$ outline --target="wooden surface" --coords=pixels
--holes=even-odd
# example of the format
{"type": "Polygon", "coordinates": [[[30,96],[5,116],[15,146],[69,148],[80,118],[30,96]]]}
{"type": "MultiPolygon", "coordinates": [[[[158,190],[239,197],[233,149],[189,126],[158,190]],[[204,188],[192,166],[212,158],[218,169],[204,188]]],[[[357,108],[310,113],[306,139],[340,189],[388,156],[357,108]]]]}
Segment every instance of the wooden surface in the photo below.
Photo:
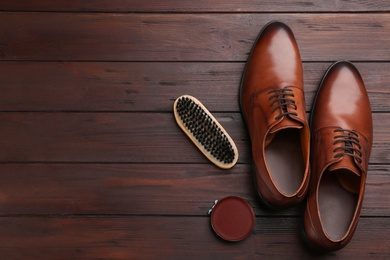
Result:
{"type": "Polygon", "coordinates": [[[327,258],[348,259],[390,259],[390,90],[390,4],[384,0],[362,1],[280,1],[241,0],[237,1],[199,0],[135,1],[125,0],[67,1],[32,0],[28,1],[0,1],[0,259],[296,259],[327,258]],[[320,256],[308,250],[299,237],[303,206],[276,212],[263,207],[256,195],[253,183],[250,147],[238,106],[239,81],[249,52],[260,29],[270,20],[282,20],[293,29],[299,45],[303,61],[307,109],[308,113],[319,82],[327,67],[336,60],[349,59],[357,66],[366,84],[372,106],[374,123],[374,142],[361,218],[355,236],[348,246],[340,251],[320,256]],[[182,94],[194,95],[211,111],[235,141],[240,153],[239,163],[230,170],[221,170],[207,161],[176,125],[172,112],[173,101],[182,94]],[[253,206],[257,217],[255,229],[247,239],[239,243],[225,243],[212,233],[207,212],[215,200],[231,195],[243,197],[253,206]]]}

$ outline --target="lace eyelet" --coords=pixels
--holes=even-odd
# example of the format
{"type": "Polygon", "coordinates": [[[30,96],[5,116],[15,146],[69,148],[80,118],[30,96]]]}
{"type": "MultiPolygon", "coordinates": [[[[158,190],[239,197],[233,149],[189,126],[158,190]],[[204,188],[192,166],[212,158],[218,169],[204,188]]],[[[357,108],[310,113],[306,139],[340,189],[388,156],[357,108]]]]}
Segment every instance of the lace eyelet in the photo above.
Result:
{"type": "Polygon", "coordinates": [[[271,102],[270,106],[273,107],[272,113],[279,109],[281,110],[281,113],[273,119],[277,120],[286,115],[292,115],[297,116],[299,115],[295,112],[288,111],[292,109],[297,110],[297,106],[293,97],[295,97],[291,88],[287,87],[286,87],[282,89],[274,89],[268,92],[271,96],[270,95],[269,99],[271,102]]]}
{"type": "Polygon", "coordinates": [[[334,140],[333,145],[335,145],[341,142],[345,144],[341,146],[334,148],[333,151],[334,152],[341,150],[341,152],[334,155],[334,159],[345,155],[353,157],[359,164],[363,163],[361,158],[363,155],[361,148],[360,142],[355,131],[354,130],[342,129],[336,129],[332,132],[342,132],[344,133],[334,136],[335,142],[334,140]]]}

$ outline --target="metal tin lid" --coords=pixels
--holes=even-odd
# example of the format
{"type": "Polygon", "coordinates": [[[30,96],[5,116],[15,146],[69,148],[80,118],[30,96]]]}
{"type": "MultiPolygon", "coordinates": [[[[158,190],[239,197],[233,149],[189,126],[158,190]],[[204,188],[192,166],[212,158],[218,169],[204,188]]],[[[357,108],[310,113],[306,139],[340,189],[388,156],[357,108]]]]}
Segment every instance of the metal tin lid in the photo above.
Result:
{"type": "Polygon", "coordinates": [[[211,224],[213,229],[218,236],[225,240],[234,242],[243,240],[245,238],[251,233],[254,227],[255,221],[255,217],[253,209],[249,203],[245,200],[241,198],[233,196],[229,196],[219,201],[215,201],[215,205],[213,207],[209,212],[209,215],[211,212],[211,224]]]}

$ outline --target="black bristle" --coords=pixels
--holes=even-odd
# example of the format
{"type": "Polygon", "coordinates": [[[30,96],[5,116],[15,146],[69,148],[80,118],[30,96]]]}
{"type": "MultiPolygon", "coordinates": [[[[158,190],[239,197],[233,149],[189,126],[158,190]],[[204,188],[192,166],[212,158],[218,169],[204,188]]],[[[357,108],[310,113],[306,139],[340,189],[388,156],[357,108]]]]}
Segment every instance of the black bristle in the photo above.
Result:
{"type": "Polygon", "coordinates": [[[234,159],[235,155],[232,144],[231,144],[226,136],[223,132],[219,127],[201,107],[188,97],[183,97],[178,100],[176,108],[179,116],[185,126],[192,135],[201,143],[205,150],[218,160],[226,164],[232,163],[234,159]]]}

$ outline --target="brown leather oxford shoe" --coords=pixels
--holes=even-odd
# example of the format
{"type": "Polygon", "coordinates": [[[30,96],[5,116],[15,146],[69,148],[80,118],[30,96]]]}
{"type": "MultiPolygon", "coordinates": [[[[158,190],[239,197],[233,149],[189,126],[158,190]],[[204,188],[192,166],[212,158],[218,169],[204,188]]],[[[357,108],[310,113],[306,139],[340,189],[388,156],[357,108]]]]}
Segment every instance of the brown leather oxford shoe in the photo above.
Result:
{"type": "Polygon", "coordinates": [[[283,208],[295,205],[303,200],[307,192],[309,175],[310,130],[306,116],[305,102],[304,98],[302,64],[298,47],[291,29],[286,25],[280,22],[271,22],[265,26],[260,33],[247,62],[240,86],[240,107],[251,139],[253,162],[257,186],[259,194],[264,203],[273,208],[283,208]]]}
{"type": "Polygon", "coordinates": [[[310,185],[304,219],[304,240],[314,248],[324,251],[331,251],[341,249],[351,240],[356,228],[362,205],[369,158],[371,153],[373,125],[369,99],[362,79],[358,71],[350,62],[340,61],[332,65],[326,73],[320,85],[313,107],[311,123],[311,162],[312,168],[310,185]]]}

